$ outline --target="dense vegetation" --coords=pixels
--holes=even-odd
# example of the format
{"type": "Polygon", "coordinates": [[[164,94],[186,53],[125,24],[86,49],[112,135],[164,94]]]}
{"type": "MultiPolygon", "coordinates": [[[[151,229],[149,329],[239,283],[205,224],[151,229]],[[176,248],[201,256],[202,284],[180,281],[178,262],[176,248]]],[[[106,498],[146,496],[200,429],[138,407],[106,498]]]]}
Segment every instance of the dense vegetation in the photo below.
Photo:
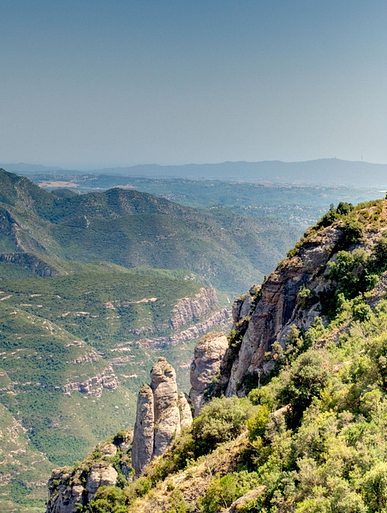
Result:
{"type": "Polygon", "coordinates": [[[161,492],[167,495],[171,507],[160,511],[178,512],[199,511],[206,513],[220,512],[238,498],[251,490],[257,493],[238,510],[245,513],[266,512],[334,512],[357,513],[384,512],[387,505],[387,441],[385,433],[387,410],[386,384],[387,380],[387,301],[382,300],[373,312],[363,303],[368,315],[361,320],[356,319],[359,300],[344,300],[334,320],[325,329],[319,318],[305,335],[298,333],[301,350],[281,360],[278,375],[262,388],[253,390],[247,399],[215,399],[205,407],[188,432],[178,439],[167,455],[149,469],[145,477],[116,493],[120,498],[116,499],[108,489],[101,488],[89,509],[94,513],[118,511],[117,501],[131,511],[144,511],[161,492]],[[200,465],[206,455],[213,452],[218,459],[213,476],[195,504],[185,501],[174,476],[180,471],[198,478],[200,465]],[[241,434],[247,440],[232,472],[222,472],[221,458],[233,438],[241,434]],[[346,331],[337,338],[338,329],[344,327],[346,331]],[[167,483],[163,489],[158,486],[159,481],[167,483]]]}

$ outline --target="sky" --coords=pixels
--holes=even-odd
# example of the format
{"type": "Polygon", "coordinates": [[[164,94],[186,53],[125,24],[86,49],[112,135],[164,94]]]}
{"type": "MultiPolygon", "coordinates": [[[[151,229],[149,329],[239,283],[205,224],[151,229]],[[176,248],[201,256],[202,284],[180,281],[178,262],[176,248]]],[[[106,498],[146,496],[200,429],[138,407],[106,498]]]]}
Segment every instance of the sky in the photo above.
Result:
{"type": "Polygon", "coordinates": [[[387,2],[352,0],[89,0],[0,0],[0,162],[24,162],[82,169],[148,163],[171,164],[274,160],[297,161],[334,157],[387,164],[387,2]]]}

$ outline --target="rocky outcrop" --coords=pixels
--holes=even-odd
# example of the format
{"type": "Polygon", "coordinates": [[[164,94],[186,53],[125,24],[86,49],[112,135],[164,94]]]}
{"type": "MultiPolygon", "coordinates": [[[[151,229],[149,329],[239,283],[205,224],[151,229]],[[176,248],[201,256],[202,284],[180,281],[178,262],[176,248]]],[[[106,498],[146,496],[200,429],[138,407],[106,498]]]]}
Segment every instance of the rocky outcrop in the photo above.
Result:
{"type": "Polygon", "coordinates": [[[177,331],[183,326],[191,322],[196,321],[208,314],[208,313],[212,307],[219,304],[218,302],[215,289],[206,288],[202,287],[198,293],[193,297],[188,297],[180,299],[172,311],[172,316],[170,320],[170,323],[172,330],[177,331]]]}
{"type": "Polygon", "coordinates": [[[104,486],[113,486],[117,484],[117,480],[118,474],[116,470],[113,465],[107,462],[99,462],[101,463],[96,463],[91,467],[89,475],[87,477],[85,488],[88,494],[87,498],[89,502],[94,498],[95,494],[99,487],[104,486]]]}
{"type": "Polygon", "coordinates": [[[229,322],[230,312],[227,308],[222,308],[211,315],[205,320],[197,323],[193,326],[173,335],[164,337],[159,337],[139,340],[140,345],[145,348],[163,348],[167,346],[175,346],[181,343],[191,341],[196,339],[213,328],[215,326],[223,325],[229,322]]]}
{"type": "Polygon", "coordinates": [[[62,392],[66,395],[71,395],[71,392],[74,391],[79,392],[88,396],[94,396],[98,398],[101,397],[104,388],[110,390],[116,390],[119,384],[118,379],[113,370],[109,365],[103,372],[96,375],[82,382],[77,382],[69,383],[65,385],[61,388],[62,392]]]}
{"type": "Polygon", "coordinates": [[[77,509],[76,504],[86,505],[93,499],[98,488],[102,486],[116,486],[118,474],[112,463],[105,461],[93,463],[86,474],[82,468],[72,473],[70,468],[66,467],[62,469],[52,471],[52,476],[48,483],[49,493],[47,505],[47,513],[74,513],[77,509]]]}
{"type": "Polygon", "coordinates": [[[194,351],[194,358],[191,365],[190,372],[191,390],[190,388],[189,398],[194,408],[194,416],[198,415],[203,405],[205,396],[205,392],[208,387],[213,381],[219,373],[221,363],[228,347],[228,341],[225,335],[220,332],[213,332],[206,335],[199,340],[194,351]]]}
{"type": "Polygon", "coordinates": [[[143,385],[139,392],[138,396],[136,418],[134,433],[132,453],[132,465],[137,475],[141,473],[141,471],[152,459],[154,451],[154,398],[152,390],[149,385],[143,385]]]}
{"type": "MultiPolygon", "coordinates": [[[[346,220],[333,223],[333,225],[307,231],[303,239],[277,267],[275,271],[265,280],[260,289],[255,287],[246,295],[236,300],[233,306],[233,316],[232,341],[221,366],[221,376],[217,393],[222,392],[227,396],[235,394],[242,396],[246,393],[246,383],[256,381],[258,375],[270,372],[275,364],[274,359],[269,357],[274,342],[278,342],[285,348],[292,326],[302,330],[308,329],[318,315],[326,322],[322,311],[321,298],[332,296],[337,284],[330,274],[330,265],[337,261],[338,252],[342,250],[350,251],[361,250],[370,256],[375,244],[381,236],[370,223],[362,228],[362,235],[348,240],[346,233],[346,220]]],[[[384,273],[371,296],[383,297],[387,288],[387,280],[384,273]]],[[[368,299],[368,303],[372,306],[372,299],[368,299]]]]}
{"type": "Polygon", "coordinates": [[[122,479],[124,475],[128,480],[131,469],[127,462],[131,446],[133,431],[129,430],[118,433],[113,440],[97,446],[92,455],[75,468],[65,467],[61,469],[53,470],[48,485],[47,513],[74,513],[80,510],[79,506],[86,508],[101,486],[116,486],[119,480],[119,471],[122,479]],[[116,457],[118,452],[120,457],[117,467],[116,457]]]}
{"type": "Polygon", "coordinates": [[[161,356],[151,370],[151,386],[145,385],[141,388],[139,393],[132,451],[132,465],[137,476],[141,474],[144,467],[150,462],[153,457],[162,455],[170,445],[174,437],[191,424],[192,416],[184,394],[178,394],[175,369],[161,356]]]}
{"type": "Polygon", "coordinates": [[[184,393],[180,392],[178,395],[178,405],[180,413],[180,420],[181,430],[189,428],[192,423],[192,412],[191,407],[184,393]]]}
{"type": "Polygon", "coordinates": [[[163,358],[159,358],[158,362],[154,365],[151,371],[151,387],[154,397],[154,419],[155,425],[154,448],[154,455],[159,456],[164,453],[171,443],[174,436],[179,435],[181,430],[180,421],[180,414],[178,404],[178,396],[175,369],[163,358]]]}
{"type": "Polygon", "coordinates": [[[329,227],[310,236],[300,248],[297,255],[283,260],[262,285],[261,289],[253,288],[245,297],[237,299],[233,306],[234,332],[240,335],[241,343],[236,342],[226,353],[227,364],[223,363],[221,380],[226,397],[235,394],[240,396],[244,395],[244,383],[249,376],[270,372],[274,366],[274,360],[265,358],[265,354],[271,350],[272,345],[276,340],[284,347],[292,324],[300,328],[308,328],[320,312],[317,300],[307,309],[298,295],[302,287],[310,290],[314,300],[318,294],[328,283],[321,279],[321,273],[335,253],[337,244],[342,235],[342,227],[337,227],[329,227]]]}

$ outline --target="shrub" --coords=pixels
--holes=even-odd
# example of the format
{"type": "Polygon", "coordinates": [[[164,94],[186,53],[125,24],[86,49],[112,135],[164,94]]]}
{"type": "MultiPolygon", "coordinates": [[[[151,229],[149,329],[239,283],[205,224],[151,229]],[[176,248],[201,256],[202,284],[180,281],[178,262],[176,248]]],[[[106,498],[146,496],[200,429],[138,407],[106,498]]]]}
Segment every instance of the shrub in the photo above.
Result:
{"type": "Polygon", "coordinates": [[[260,405],[256,413],[247,421],[247,426],[249,434],[249,440],[254,441],[258,437],[263,437],[266,429],[267,424],[269,419],[270,411],[267,405],[260,405]]]}
{"type": "Polygon", "coordinates": [[[387,506],[387,463],[381,462],[368,471],[365,475],[363,481],[365,499],[367,504],[371,509],[373,511],[385,511],[385,507],[387,506]]]}
{"type": "Polygon", "coordinates": [[[326,385],[329,377],[329,363],[323,356],[323,352],[310,349],[301,355],[292,365],[290,371],[289,380],[284,387],[281,394],[283,404],[290,404],[291,408],[288,421],[292,427],[296,427],[302,416],[305,409],[311,404],[313,397],[319,397],[321,392],[326,385]]]}
{"type": "Polygon", "coordinates": [[[197,501],[201,512],[204,513],[216,513],[224,510],[224,508],[228,508],[235,500],[243,495],[253,488],[258,485],[258,476],[256,472],[249,473],[246,471],[242,471],[238,473],[231,473],[221,477],[218,475],[214,477],[204,496],[197,501]]]}
{"type": "Polygon", "coordinates": [[[341,248],[345,248],[351,246],[349,245],[355,244],[361,241],[363,234],[363,226],[360,222],[355,219],[350,219],[345,222],[343,229],[343,234],[339,244],[341,248]]]}
{"type": "Polygon", "coordinates": [[[372,270],[377,273],[380,274],[386,270],[387,270],[387,237],[383,236],[375,245],[373,249],[373,259],[372,270]]]}
{"type": "Polygon", "coordinates": [[[126,513],[127,509],[127,497],[124,491],[119,488],[112,486],[101,486],[97,491],[94,498],[90,503],[89,508],[91,513],[126,513]]]}
{"type": "Polygon", "coordinates": [[[250,402],[246,399],[239,399],[234,396],[229,398],[215,398],[204,406],[199,417],[194,420],[191,430],[195,448],[195,457],[211,452],[220,444],[230,440],[238,436],[245,426],[245,422],[249,418],[252,406],[250,402]]]}

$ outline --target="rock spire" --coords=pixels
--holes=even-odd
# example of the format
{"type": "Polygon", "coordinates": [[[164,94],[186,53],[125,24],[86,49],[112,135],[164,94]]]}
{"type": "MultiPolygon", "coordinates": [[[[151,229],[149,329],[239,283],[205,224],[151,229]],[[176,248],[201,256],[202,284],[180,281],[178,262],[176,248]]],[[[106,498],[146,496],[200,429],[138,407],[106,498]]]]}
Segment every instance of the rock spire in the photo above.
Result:
{"type": "Polygon", "coordinates": [[[186,397],[183,393],[178,394],[175,369],[161,356],[151,370],[151,386],[144,385],[139,392],[132,450],[132,465],[137,476],[141,474],[144,467],[156,456],[162,455],[167,449],[176,435],[180,434],[181,430],[189,426],[192,421],[192,415],[186,397]]]}

